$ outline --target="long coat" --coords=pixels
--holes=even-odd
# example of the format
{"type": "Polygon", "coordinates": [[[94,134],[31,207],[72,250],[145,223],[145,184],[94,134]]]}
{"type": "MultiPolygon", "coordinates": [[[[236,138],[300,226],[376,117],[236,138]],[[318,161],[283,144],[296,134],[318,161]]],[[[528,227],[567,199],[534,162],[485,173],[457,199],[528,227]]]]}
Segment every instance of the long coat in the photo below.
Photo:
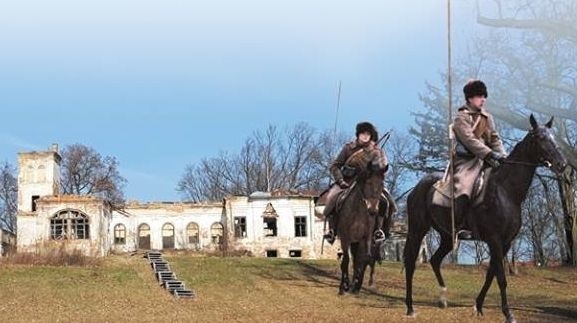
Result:
{"type": "Polygon", "coordinates": [[[497,152],[504,155],[505,151],[501,140],[496,130],[492,115],[485,109],[476,109],[467,105],[465,105],[458,109],[458,113],[454,120],[453,129],[456,139],[457,144],[456,153],[454,157],[454,166],[455,198],[464,195],[471,197],[475,181],[483,169],[484,159],[493,151],[497,152]]]}
{"type": "MultiPolygon", "coordinates": [[[[455,198],[464,195],[470,198],[473,193],[475,181],[483,169],[484,159],[493,151],[505,155],[505,149],[499,135],[495,129],[495,123],[491,114],[485,109],[476,109],[467,105],[459,107],[459,111],[453,123],[453,129],[456,139],[456,143],[454,160],[454,171],[453,178],[455,182],[455,198]]],[[[434,186],[446,199],[451,197],[449,181],[434,186]]],[[[448,201],[435,194],[433,201],[436,204],[445,206],[448,201]]]]}

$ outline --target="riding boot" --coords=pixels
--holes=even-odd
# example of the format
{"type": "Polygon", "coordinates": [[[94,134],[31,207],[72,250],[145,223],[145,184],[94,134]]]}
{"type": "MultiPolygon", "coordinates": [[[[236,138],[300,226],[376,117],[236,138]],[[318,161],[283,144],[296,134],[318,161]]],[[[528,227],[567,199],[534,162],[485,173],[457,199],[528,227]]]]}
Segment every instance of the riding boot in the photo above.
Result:
{"type": "Polygon", "coordinates": [[[323,212],[324,215],[327,220],[329,225],[329,229],[328,232],[323,235],[323,238],[327,240],[328,243],[332,245],[335,241],[336,237],[336,217],[334,213],[335,207],[336,207],[334,199],[327,203],[323,212]]]}
{"type": "Polygon", "coordinates": [[[328,243],[332,245],[335,241],[336,237],[335,228],[336,227],[334,219],[335,216],[332,214],[328,214],[328,218],[329,228],[328,232],[323,235],[323,238],[326,239],[328,243]]]}
{"type": "Polygon", "coordinates": [[[458,238],[461,240],[474,240],[474,235],[472,231],[471,221],[470,216],[470,202],[469,197],[465,195],[462,195],[455,199],[455,208],[454,213],[456,221],[461,223],[460,229],[457,233],[458,238]]]}

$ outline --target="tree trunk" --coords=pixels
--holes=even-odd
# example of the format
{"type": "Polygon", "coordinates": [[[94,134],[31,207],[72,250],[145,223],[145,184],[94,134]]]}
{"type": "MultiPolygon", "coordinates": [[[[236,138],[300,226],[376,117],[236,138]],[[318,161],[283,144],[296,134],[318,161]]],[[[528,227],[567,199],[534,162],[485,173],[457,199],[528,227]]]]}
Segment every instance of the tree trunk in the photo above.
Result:
{"type": "Polygon", "coordinates": [[[565,230],[568,248],[566,263],[577,267],[577,250],[576,246],[577,242],[577,209],[575,203],[574,188],[576,184],[575,177],[575,169],[569,168],[558,180],[564,215],[565,223],[565,230]]]}

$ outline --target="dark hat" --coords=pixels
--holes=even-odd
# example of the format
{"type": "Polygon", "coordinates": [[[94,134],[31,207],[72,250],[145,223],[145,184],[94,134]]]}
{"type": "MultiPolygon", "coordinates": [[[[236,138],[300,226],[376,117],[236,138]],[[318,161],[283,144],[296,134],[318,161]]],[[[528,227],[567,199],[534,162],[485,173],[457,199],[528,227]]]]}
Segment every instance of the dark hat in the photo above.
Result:
{"type": "Polygon", "coordinates": [[[360,133],[367,132],[371,134],[371,140],[376,142],[377,140],[378,142],[378,133],[376,129],[371,123],[367,122],[361,122],[356,125],[356,137],[358,137],[360,133]]]}
{"type": "Polygon", "coordinates": [[[464,86],[463,90],[465,97],[466,100],[473,97],[477,96],[481,96],[488,97],[488,94],[487,89],[485,85],[482,81],[478,80],[473,80],[471,81],[470,81],[464,86]]]}

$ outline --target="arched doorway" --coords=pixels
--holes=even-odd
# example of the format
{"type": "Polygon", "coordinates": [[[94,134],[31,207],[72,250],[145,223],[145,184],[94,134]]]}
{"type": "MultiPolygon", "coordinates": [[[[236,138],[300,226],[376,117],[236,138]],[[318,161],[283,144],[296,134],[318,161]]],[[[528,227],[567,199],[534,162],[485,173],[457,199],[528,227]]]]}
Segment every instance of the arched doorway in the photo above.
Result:
{"type": "Polygon", "coordinates": [[[194,247],[192,248],[198,249],[200,240],[199,237],[199,227],[197,223],[193,222],[192,222],[187,225],[187,232],[188,242],[189,246],[194,247]]]}
{"type": "Polygon", "coordinates": [[[150,226],[145,223],[143,223],[139,225],[138,230],[138,248],[147,250],[151,249],[150,230],[150,226]]]}
{"type": "Polygon", "coordinates": [[[224,242],[224,229],[223,225],[219,222],[216,222],[211,225],[211,242],[219,248],[217,249],[221,249],[224,242]]]}
{"type": "Polygon", "coordinates": [[[163,244],[162,248],[165,249],[174,249],[174,244],[175,246],[174,239],[174,227],[173,225],[169,223],[165,223],[162,228],[162,240],[163,244]]]}

